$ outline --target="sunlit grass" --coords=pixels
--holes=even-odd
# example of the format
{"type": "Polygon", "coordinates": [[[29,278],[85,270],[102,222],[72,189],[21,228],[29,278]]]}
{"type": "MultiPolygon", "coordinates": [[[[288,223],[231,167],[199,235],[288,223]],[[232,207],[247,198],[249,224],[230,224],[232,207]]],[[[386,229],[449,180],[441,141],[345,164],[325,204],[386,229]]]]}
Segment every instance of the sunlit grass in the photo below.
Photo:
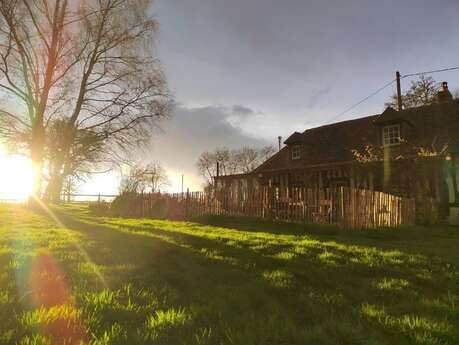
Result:
{"type": "Polygon", "coordinates": [[[277,270],[269,271],[265,271],[262,273],[262,277],[271,285],[278,288],[288,288],[291,286],[293,279],[293,275],[287,271],[281,270],[277,270]]]}
{"type": "Polygon", "coordinates": [[[387,313],[384,307],[374,305],[364,304],[362,307],[362,314],[366,317],[389,329],[394,329],[408,335],[415,344],[444,344],[441,334],[448,334],[452,326],[446,319],[442,320],[437,320],[427,317],[410,314],[404,314],[397,316],[387,313]]]}
{"type": "Polygon", "coordinates": [[[381,280],[380,280],[375,283],[375,285],[378,289],[390,291],[400,291],[409,287],[409,283],[408,281],[404,279],[385,278],[381,280]]]}
{"type": "Polygon", "coordinates": [[[410,228],[395,232],[350,232],[328,227],[313,227],[278,224],[247,219],[217,217],[189,222],[176,222],[160,220],[97,218],[89,213],[87,206],[77,205],[52,209],[59,222],[47,215],[34,214],[18,206],[0,206],[0,344],[55,344],[64,339],[70,344],[254,344],[379,344],[418,344],[459,345],[459,230],[452,228],[410,228]],[[48,286],[60,287],[63,296],[59,299],[46,298],[48,286]]]}
{"type": "Polygon", "coordinates": [[[172,328],[178,326],[184,325],[186,323],[191,320],[191,316],[183,309],[176,309],[172,308],[167,310],[160,310],[156,311],[154,315],[147,317],[146,323],[146,327],[150,330],[162,330],[168,328],[172,328]]]}

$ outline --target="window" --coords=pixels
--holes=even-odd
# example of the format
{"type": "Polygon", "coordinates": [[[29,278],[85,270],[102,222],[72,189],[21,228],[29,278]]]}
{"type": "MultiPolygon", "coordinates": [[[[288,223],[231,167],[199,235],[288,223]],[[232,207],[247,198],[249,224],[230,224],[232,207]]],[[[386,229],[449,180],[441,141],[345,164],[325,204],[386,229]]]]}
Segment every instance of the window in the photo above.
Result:
{"type": "Polygon", "coordinates": [[[401,140],[400,135],[400,125],[393,125],[389,126],[385,126],[383,129],[383,145],[386,146],[391,146],[400,144],[401,140]]]}
{"type": "Polygon", "coordinates": [[[293,145],[291,149],[292,160],[297,160],[301,158],[301,146],[299,145],[293,145]]]}

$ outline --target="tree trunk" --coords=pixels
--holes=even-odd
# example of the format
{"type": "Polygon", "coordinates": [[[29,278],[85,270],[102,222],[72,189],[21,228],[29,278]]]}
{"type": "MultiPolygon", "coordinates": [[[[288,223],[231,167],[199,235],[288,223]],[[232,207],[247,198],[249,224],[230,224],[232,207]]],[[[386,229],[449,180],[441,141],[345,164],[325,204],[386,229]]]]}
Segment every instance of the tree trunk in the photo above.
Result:
{"type": "Polygon", "coordinates": [[[60,203],[61,199],[61,195],[63,187],[64,176],[60,173],[56,173],[51,176],[48,184],[47,193],[47,197],[50,202],[55,203],[60,203]]]}
{"type": "Polygon", "coordinates": [[[32,196],[36,198],[41,198],[42,184],[42,178],[44,158],[44,128],[42,124],[37,124],[33,129],[32,133],[31,148],[30,147],[31,154],[31,158],[33,166],[34,172],[34,178],[33,185],[32,196]]]}
{"type": "Polygon", "coordinates": [[[67,143],[63,141],[62,145],[63,147],[61,149],[51,161],[50,168],[50,177],[47,188],[46,195],[47,201],[54,203],[59,203],[61,200],[61,195],[63,187],[64,180],[67,176],[65,166],[67,154],[63,151],[67,149],[67,143]]]}

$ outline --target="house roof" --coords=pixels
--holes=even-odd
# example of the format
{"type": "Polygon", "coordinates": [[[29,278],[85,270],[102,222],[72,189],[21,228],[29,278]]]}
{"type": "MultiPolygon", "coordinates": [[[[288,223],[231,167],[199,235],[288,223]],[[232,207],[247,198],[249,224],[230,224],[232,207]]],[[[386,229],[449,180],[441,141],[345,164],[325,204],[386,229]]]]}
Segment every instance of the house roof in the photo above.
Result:
{"type": "Polygon", "coordinates": [[[302,144],[301,160],[296,161],[290,160],[290,151],[288,145],[284,148],[253,171],[258,172],[283,169],[287,168],[292,169],[310,166],[354,161],[353,149],[362,150],[366,145],[381,146],[381,126],[393,123],[403,123],[401,136],[405,139],[418,147],[430,148],[433,146],[440,151],[446,143],[450,151],[459,152],[459,100],[454,101],[407,109],[400,112],[388,107],[382,114],[364,117],[308,129],[301,133],[296,132],[286,140],[286,144],[298,143],[302,144]]]}
{"type": "MultiPolygon", "coordinates": [[[[449,152],[459,152],[459,99],[454,101],[407,109],[401,112],[400,120],[407,123],[408,132],[406,136],[412,143],[419,147],[429,148],[433,146],[438,149],[441,149],[443,145],[448,145],[449,152]]],[[[383,117],[384,113],[380,115],[383,117]]]]}
{"type": "Polygon", "coordinates": [[[303,138],[303,134],[299,132],[295,132],[287,138],[284,142],[284,144],[290,144],[301,143],[303,138]]]}

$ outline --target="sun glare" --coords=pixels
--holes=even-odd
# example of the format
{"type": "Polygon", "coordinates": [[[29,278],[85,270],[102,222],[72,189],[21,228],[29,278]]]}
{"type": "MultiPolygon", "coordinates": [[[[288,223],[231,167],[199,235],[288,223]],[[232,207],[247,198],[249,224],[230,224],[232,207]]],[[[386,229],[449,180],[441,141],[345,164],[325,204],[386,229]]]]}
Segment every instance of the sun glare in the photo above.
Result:
{"type": "Polygon", "coordinates": [[[31,193],[33,189],[33,180],[34,174],[32,165],[29,159],[19,155],[9,155],[0,145],[0,199],[13,200],[21,201],[26,199],[31,193]]]}

